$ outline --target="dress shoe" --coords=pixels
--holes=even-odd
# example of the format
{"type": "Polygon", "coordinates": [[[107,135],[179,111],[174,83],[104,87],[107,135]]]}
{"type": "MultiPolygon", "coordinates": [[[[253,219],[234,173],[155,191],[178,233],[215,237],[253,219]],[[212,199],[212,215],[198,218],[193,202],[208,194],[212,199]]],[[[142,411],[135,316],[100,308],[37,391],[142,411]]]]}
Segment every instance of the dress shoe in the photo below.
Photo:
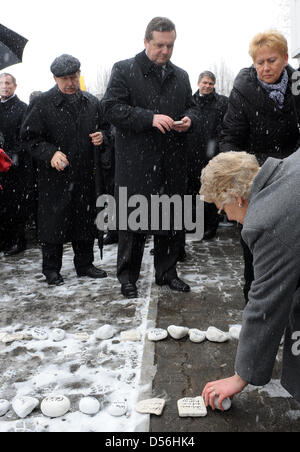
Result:
{"type": "Polygon", "coordinates": [[[138,298],[138,293],[136,285],[132,283],[126,283],[121,285],[121,292],[124,296],[125,298],[129,299],[138,298]]]}
{"type": "Polygon", "coordinates": [[[55,272],[52,272],[46,275],[46,280],[49,286],[58,286],[64,284],[64,281],[62,277],[59,273],[55,272]]]}
{"type": "Polygon", "coordinates": [[[161,281],[156,280],[156,284],[160,286],[167,285],[168,285],[171,290],[179,292],[183,292],[187,293],[191,291],[191,290],[190,286],[185,283],[177,277],[170,279],[164,279],[161,281]]]}
{"type": "Polygon", "coordinates": [[[95,279],[100,279],[105,278],[108,276],[106,272],[104,270],[96,268],[95,266],[90,266],[85,269],[80,271],[81,272],[77,272],[78,277],[89,277],[95,279]]]}
{"type": "Polygon", "coordinates": [[[23,252],[26,250],[26,242],[22,241],[20,241],[15,244],[8,249],[5,250],[4,255],[5,256],[9,257],[10,256],[14,256],[23,252]]]}

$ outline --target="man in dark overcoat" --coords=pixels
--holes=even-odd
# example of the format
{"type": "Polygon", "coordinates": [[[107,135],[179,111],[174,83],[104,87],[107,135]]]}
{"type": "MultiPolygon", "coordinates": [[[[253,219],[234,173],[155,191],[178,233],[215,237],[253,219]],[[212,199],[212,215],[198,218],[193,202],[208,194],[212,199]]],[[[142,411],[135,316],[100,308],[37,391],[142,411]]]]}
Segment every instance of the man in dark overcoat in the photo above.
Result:
{"type": "MultiPolygon", "coordinates": [[[[147,28],[144,42],[145,50],[131,59],[119,62],[114,65],[108,88],[103,100],[106,119],[116,127],[116,196],[120,187],[126,187],[128,191],[128,199],[135,195],[142,195],[150,201],[151,195],[185,195],[186,162],[185,135],[191,127],[194,118],[192,109],[193,103],[191,87],[187,73],[170,62],[176,37],[175,25],[168,19],[159,17],[152,20],[147,28]],[[173,123],[181,120],[183,122],[179,125],[173,123]]],[[[140,271],[146,235],[129,229],[125,231],[119,231],[118,267],[117,272],[123,295],[134,299],[137,295],[136,284],[140,271]]],[[[163,235],[158,229],[154,233],[155,253],[156,283],[160,285],[168,284],[171,289],[186,292],[190,290],[189,286],[177,277],[176,266],[181,248],[183,232],[169,231],[163,235]]]]}
{"type": "Polygon", "coordinates": [[[104,271],[93,266],[94,255],[93,249],[96,232],[95,228],[96,206],[94,161],[95,148],[103,145],[103,134],[101,130],[104,122],[100,103],[96,97],[80,90],[80,61],[69,55],[62,55],[54,60],[50,67],[57,85],[49,91],[34,98],[29,107],[22,129],[22,138],[28,142],[30,153],[37,162],[38,180],[38,237],[42,244],[43,260],[43,271],[49,285],[58,285],[64,282],[60,274],[64,243],[71,242],[75,253],[74,264],[78,276],[87,276],[93,278],[102,278],[107,276],[104,271]]]}
{"type": "Polygon", "coordinates": [[[26,152],[20,138],[20,131],[27,105],[19,99],[15,92],[17,88],[17,82],[13,75],[3,72],[0,76],[0,94],[1,98],[0,107],[0,127],[2,134],[2,145],[6,153],[13,161],[13,165],[7,173],[2,173],[0,177],[0,184],[3,188],[0,193],[0,248],[6,256],[10,256],[18,254],[26,249],[25,229],[28,216],[28,208],[29,204],[31,175],[32,171],[30,158],[26,152]]]}
{"type": "MultiPolygon", "coordinates": [[[[199,127],[193,129],[192,133],[188,135],[188,194],[195,198],[199,193],[201,184],[200,181],[201,172],[212,158],[219,153],[219,143],[221,135],[223,120],[228,108],[228,98],[216,92],[215,88],[216,82],[216,77],[211,71],[204,71],[199,75],[198,84],[199,88],[193,97],[196,105],[199,121],[199,127]]],[[[204,224],[205,228],[203,240],[214,239],[220,221],[220,217],[214,204],[204,203],[204,224]]]]}

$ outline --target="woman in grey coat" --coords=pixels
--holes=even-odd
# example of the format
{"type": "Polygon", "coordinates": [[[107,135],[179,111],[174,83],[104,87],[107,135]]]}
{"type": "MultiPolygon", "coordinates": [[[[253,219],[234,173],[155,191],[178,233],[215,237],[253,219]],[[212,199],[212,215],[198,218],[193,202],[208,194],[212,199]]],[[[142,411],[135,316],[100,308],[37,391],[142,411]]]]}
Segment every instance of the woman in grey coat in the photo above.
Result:
{"type": "Polygon", "coordinates": [[[213,159],[203,171],[201,180],[202,184],[201,193],[207,202],[214,202],[219,210],[224,210],[230,220],[236,220],[243,225],[242,237],[253,253],[254,269],[254,278],[249,295],[249,302],[244,312],[243,323],[235,365],[235,375],[227,379],[208,383],[202,392],[206,403],[215,409],[214,399],[219,396],[220,405],[224,399],[240,392],[249,384],[260,386],[266,385],[271,379],[274,365],[282,336],[285,332],[282,378],[282,386],[300,403],[300,230],[298,226],[300,221],[300,149],[297,152],[285,159],[269,158],[260,169],[255,156],[242,152],[221,153],[213,159]]]}

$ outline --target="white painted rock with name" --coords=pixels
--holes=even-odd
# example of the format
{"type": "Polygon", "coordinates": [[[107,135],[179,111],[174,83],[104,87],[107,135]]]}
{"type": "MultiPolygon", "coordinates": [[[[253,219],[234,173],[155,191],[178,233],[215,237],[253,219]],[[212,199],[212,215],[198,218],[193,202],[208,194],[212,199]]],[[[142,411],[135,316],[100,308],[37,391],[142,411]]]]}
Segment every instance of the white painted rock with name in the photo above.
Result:
{"type": "Polygon", "coordinates": [[[166,403],[164,399],[154,398],[152,399],[144,400],[137,403],[136,406],[136,410],[138,413],[145,414],[153,414],[159,416],[162,414],[164,408],[166,403]]]}
{"type": "Polygon", "coordinates": [[[128,409],[127,401],[123,400],[117,401],[119,400],[114,400],[110,405],[108,409],[108,412],[111,416],[118,417],[122,416],[126,414],[128,409]]]}
{"type": "MultiPolygon", "coordinates": [[[[224,411],[228,411],[231,408],[232,404],[232,403],[230,398],[225,398],[227,399],[224,399],[222,403],[222,408],[223,406],[224,411]]],[[[215,399],[214,404],[215,402],[215,406],[219,411],[220,409],[218,403],[219,398],[218,395],[215,399]]]]}
{"type": "Polygon", "coordinates": [[[190,329],[185,327],[172,325],[170,326],[169,326],[167,330],[171,337],[178,340],[183,338],[188,335],[189,330],[190,329]]]}
{"type": "Polygon", "coordinates": [[[93,415],[97,414],[100,410],[100,404],[98,400],[96,398],[92,397],[85,397],[80,400],[79,406],[79,410],[83,413],[89,415],[93,415]]]}
{"type": "Polygon", "coordinates": [[[2,399],[0,401],[0,417],[5,416],[7,412],[8,412],[10,407],[10,403],[6,400],[2,399]]]}
{"type": "Polygon", "coordinates": [[[24,397],[17,398],[13,400],[12,405],[13,409],[19,418],[25,418],[30,414],[31,414],[34,409],[39,405],[39,400],[35,398],[31,397],[24,396],[24,397]]]}
{"type": "Polygon", "coordinates": [[[167,330],[162,329],[158,328],[156,328],[148,331],[148,340],[151,341],[156,342],[161,341],[167,338],[168,337],[168,333],[167,330]]]}
{"type": "Polygon", "coordinates": [[[47,397],[42,401],[41,406],[41,410],[44,415],[51,418],[55,418],[63,416],[70,410],[71,406],[70,400],[66,397],[57,395],[59,396],[51,396],[47,397]]]}
{"type": "Polygon", "coordinates": [[[206,339],[206,332],[201,331],[197,329],[190,329],[188,334],[189,334],[190,341],[194,343],[201,343],[205,341],[206,339]]]}
{"type": "Polygon", "coordinates": [[[32,338],[36,340],[47,340],[49,337],[48,333],[43,329],[41,328],[34,328],[31,332],[32,338]]]}
{"type": "Polygon", "coordinates": [[[54,329],[52,332],[51,336],[53,341],[56,342],[60,342],[64,340],[66,336],[66,334],[64,330],[60,329],[54,329]]]}
{"type": "Polygon", "coordinates": [[[201,397],[191,398],[184,398],[177,401],[179,416],[182,417],[203,417],[207,416],[207,409],[203,398],[200,396],[201,397]]]}
{"type": "Polygon", "coordinates": [[[233,325],[229,330],[230,337],[234,339],[239,340],[240,334],[242,329],[242,325],[233,325]]]}
{"type": "Polygon", "coordinates": [[[141,332],[138,330],[130,330],[122,332],[121,332],[120,336],[120,340],[123,341],[128,341],[137,342],[141,340],[141,332]]]}
{"type": "Polygon", "coordinates": [[[227,342],[230,338],[230,337],[229,333],[226,333],[214,327],[209,327],[206,333],[206,336],[209,341],[218,343],[222,343],[227,342]]]}
{"type": "Polygon", "coordinates": [[[116,333],[116,330],[110,325],[104,325],[95,332],[95,335],[97,339],[102,340],[106,340],[110,339],[114,337],[116,333]]]}
{"type": "Polygon", "coordinates": [[[6,344],[8,344],[17,341],[22,341],[24,338],[24,334],[22,333],[11,333],[13,334],[8,333],[4,336],[3,336],[1,341],[6,344]]]}

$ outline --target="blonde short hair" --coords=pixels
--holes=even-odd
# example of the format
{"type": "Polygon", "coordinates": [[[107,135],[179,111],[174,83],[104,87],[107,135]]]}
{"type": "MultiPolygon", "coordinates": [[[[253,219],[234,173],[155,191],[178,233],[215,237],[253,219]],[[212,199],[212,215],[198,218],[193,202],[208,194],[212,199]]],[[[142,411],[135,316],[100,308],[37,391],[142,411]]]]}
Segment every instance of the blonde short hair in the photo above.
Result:
{"type": "Polygon", "coordinates": [[[210,161],[208,165],[203,169],[201,179],[201,189],[200,194],[204,196],[204,200],[209,203],[216,203],[221,210],[225,204],[230,204],[235,201],[235,197],[239,196],[245,199],[249,199],[252,185],[255,178],[260,168],[257,160],[255,156],[244,152],[227,152],[218,155],[210,161]]]}
{"type": "Polygon", "coordinates": [[[253,60],[254,61],[256,57],[258,50],[265,46],[267,46],[280,52],[280,53],[284,58],[288,53],[288,44],[286,38],[282,34],[275,30],[271,30],[261,33],[257,34],[252,40],[250,44],[249,53],[253,60]]]}

